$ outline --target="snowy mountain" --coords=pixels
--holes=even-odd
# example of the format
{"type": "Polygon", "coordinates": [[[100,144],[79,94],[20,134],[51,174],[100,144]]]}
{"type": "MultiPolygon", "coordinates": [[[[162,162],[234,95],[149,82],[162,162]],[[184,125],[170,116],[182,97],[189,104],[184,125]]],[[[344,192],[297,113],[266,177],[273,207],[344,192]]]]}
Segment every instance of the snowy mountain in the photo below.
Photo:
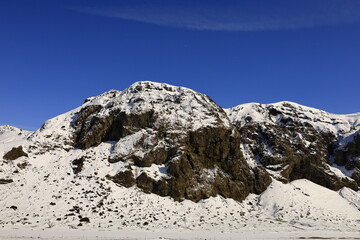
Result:
{"type": "Polygon", "coordinates": [[[360,114],[338,115],[288,102],[269,104],[250,103],[224,110],[207,96],[187,88],[152,82],[138,82],[123,91],[112,90],[98,96],[89,98],[78,108],[49,120],[38,130],[31,132],[8,126],[0,126],[0,203],[0,224],[4,227],[12,226],[89,228],[128,229],[219,229],[238,230],[247,226],[255,227],[259,225],[304,228],[345,226],[350,229],[358,229],[360,222],[360,129],[360,114]]]}

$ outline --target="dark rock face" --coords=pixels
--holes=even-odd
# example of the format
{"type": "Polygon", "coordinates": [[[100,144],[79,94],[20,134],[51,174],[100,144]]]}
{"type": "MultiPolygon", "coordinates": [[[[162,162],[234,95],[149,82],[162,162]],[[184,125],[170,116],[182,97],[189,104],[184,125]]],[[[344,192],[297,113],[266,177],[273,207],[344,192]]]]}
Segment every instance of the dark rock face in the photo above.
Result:
{"type": "MultiPolygon", "coordinates": [[[[291,181],[304,178],[323,186],[333,190],[338,190],[344,186],[357,190],[359,185],[356,182],[349,179],[340,177],[331,172],[329,167],[334,149],[337,146],[338,136],[330,132],[316,130],[312,125],[302,121],[299,115],[303,113],[294,111],[285,113],[281,112],[281,108],[274,108],[270,106],[261,110],[266,119],[274,119],[274,121],[258,122],[249,118],[243,122],[235,121],[233,125],[236,125],[241,137],[241,144],[248,150],[250,155],[257,161],[257,163],[272,173],[273,177],[285,183],[291,181]]],[[[335,162],[339,165],[351,165],[352,170],[356,164],[353,160],[355,156],[359,156],[360,142],[360,138],[354,138],[354,141],[349,143],[345,150],[340,150],[336,152],[335,162]]]]}
{"type": "Polygon", "coordinates": [[[167,86],[152,86],[140,84],[140,86],[132,87],[129,91],[129,96],[122,101],[118,100],[119,96],[112,102],[106,104],[108,114],[102,114],[105,108],[98,105],[90,105],[82,109],[73,123],[74,131],[74,146],[81,149],[86,149],[107,141],[116,141],[113,152],[109,157],[109,163],[122,162],[127,165],[127,169],[107,178],[122,186],[129,187],[135,185],[148,193],[152,192],[162,196],[170,196],[177,200],[189,199],[195,201],[218,195],[237,200],[242,200],[250,193],[261,193],[271,182],[271,178],[262,168],[250,169],[243,157],[240,148],[240,135],[230,123],[225,112],[206,96],[185,89],[175,90],[167,86]],[[135,111],[131,112],[119,107],[124,101],[136,104],[137,109],[143,109],[146,104],[145,100],[135,94],[145,95],[149,92],[154,95],[151,91],[160,91],[163,95],[156,99],[152,100],[152,106],[145,111],[135,111]],[[139,175],[135,174],[135,169],[149,167],[153,165],[166,165],[165,176],[158,178],[154,178],[143,172],[139,175]],[[209,119],[210,124],[194,128],[192,124],[199,114],[204,114],[203,120],[209,119]],[[116,153],[116,149],[130,148],[131,150],[128,154],[116,153]],[[181,115],[187,118],[187,122],[183,123],[179,117],[173,119],[173,115],[181,115]],[[132,141],[122,143],[126,138],[132,141]],[[138,149],[141,155],[135,153],[138,149]],[[192,103],[195,107],[191,107],[192,103]]]}
{"type": "Polygon", "coordinates": [[[16,160],[18,158],[23,156],[28,157],[27,153],[24,152],[22,146],[18,146],[20,147],[15,147],[13,148],[3,156],[3,159],[8,160],[16,160]]]}
{"type": "MultiPolygon", "coordinates": [[[[159,128],[153,127],[155,133],[153,138],[154,142],[164,141],[166,147],[151,150],[141,158],[134,156],[128,156],[136,167],[148,167],[154,164],[168,164],[167,174],[171,177],[167,179],[155,180],[143,173],[136,178],[130,170],[121,172],[114,176],[108,176],[109,179],[121,185],[128,187],[136,185],[148,193],[152,192],[164,196],[170,196],[177,200],[187,199],[198,201],[218,194],[238,200],[242,200],[251,192],[262,192],[271,182],[270,177],[264,172],[258,171],[258,181],[245,162],[239,148],[239,135],[232,136],[233,129],[220,128],[202,128],[197,131],[191,131],[186,133],[176,134],[163,126],[159,128]],[[211,177],[207,176],[213,173],[215,175],[211,177]],[[212,172],[206,175],[206,171],[212,172]],[[264,177],[267,181],[262,181],[264,177]]],[[[92,118],[87,121],[92,124],[83,123],[81,128],[76,146],[83,148],[90,147],[105,141],[118,140],[142,129],[151,128],[156,116],[153,112],[140,115],[126,115],[120,112],[106,119],[92,118]],[[85,133],[82,131],[90,131],[91,135],[85,133]]],[[[109,158],[110,163],[124,160],[120,158],[109,158]]],[[[141,139],[138,145],[145,145],[141,139]]]]}
{"type": "Polygon", "coordinates": [[[352,178],[356,181],[359,186],[360,186],[360,133],[359,131],[352,136],[350,136],[350,140],[344,147],[340,149],[336,149],[334,155],[334,163],[335,163],[340,166],[344,166],[348,170],[353,170],[352,178]]]}
{"type": "Polygon", "coordinates": [[[82,149],[86,149],[98,145],[102,142],[109,141],[117,141],[121,138],[136,132],[141,129],[151,127],[154,121],[155,117],[153,112],[148,112],[144,114],[140,115],[128,115],[123,112],[116,110],[112,111],[108,116],[104,117],[100,117],[96,115],[96,111],[102,108],[99,106],[89,106],[80,112],[78,118],[75,123],[77,133],[76,140],[76,147],[82,149]]]}
{"type": "Polygon", "coordinates": [[[205,128],[195,132],[190,132],[182,141],[182,147],[184,151],[180,157],[176,160],[171,161],[168,166],[168,174],[174,178],[168,182],[169,188],[169,195],[177,199],[187,198],[195,201],[219,194],[225,197],[229,197],[238,200],[244,199],[249,193],[254,191],[251,184],[245,182],[254,183],[255,179],[241,154],[239,147],[238,135],[232,136],[231,130],[227,129],[223,129],[205,128]]]}
{"type": "Polygon", "coordinates": [[[82,171],[84,164],[85,159],[83,156],[82,158],[76,159],[72,161],[73,169],[74,174],[77,174],[82,171]]]}
{"type": "Polygon", "coordinates": [[[122,185],[126,187],[130,187],[134,185],[136,182],[133,175],[132,171],[128,170],[127,171],[121,172],[120,172],[114,176],[107,175],[107,178],[118,184],[122,185]]]}

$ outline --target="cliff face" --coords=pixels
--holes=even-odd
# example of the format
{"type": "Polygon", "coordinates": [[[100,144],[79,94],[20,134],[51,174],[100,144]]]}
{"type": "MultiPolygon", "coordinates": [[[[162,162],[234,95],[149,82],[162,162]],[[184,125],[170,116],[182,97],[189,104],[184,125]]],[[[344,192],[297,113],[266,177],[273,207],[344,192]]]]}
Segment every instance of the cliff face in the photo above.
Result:
{"type": "MultiPolygon", "coordinates": [[[[120,185],[128,187],[136,186],[148,193],[152,192],[162,196],[170,196],[176,200],[188,199],[196,201],[218,195],[237,200],[242,200],[250,193],[262,193],[271,182],[271,178],[261,166],[251,169],[246,162],[240,150],[240,135],[230,121],[224,110],[215,103],[207,96],[186,88],[151,82],[137,82],[124,91],[111,90],[99,96],[87,99],[82,106],[64,115],[50,120],[44,124],[42,128],[33,134],[30,139],[38,144],[34,151],[42,152],[41,148],[50,149],[65,147],[69,152],[72,148],[84,150],[95,149],[103,143],[111,143],[112,147],[106,155],[108,163],[114,166],[115,170],[106,174],[106,178],[120,185]]],[[[86,169],[87,162],[91,162],[91,156],[79,156],[74,161],[78,163],[75,167],[77,174],[82,169],[86,169]]]]}
{"type": "Polygon", "coordinates": [[[327,113],[323,111],[288,102],[283,102],[272,104],[250,104],[240,105],[227,111],[231,119],[241,136],[241,148],[250,165],[262,165],[276,179],[286,182],[304,178],[318,184],[337,191],[344,186],[357,190],[360,183],[357,178],[359,169],[358,167],[359,149],[358,143],[360,122],[359,115],[338,115],[327,113]],[[337,169],[343,169],[343,165],[348,169],[342,173],[337,169]]]}
{"type": "Polygon", "coordinates": [[[113,175],[109,174],[107,178],[121,185],[129,187],[135,185],[147,192],[151,192],[164,196],[170,196],[177,200],[188,199],[195,201],[213,196],[220,195],[242,201],[250,192],[262,192],[272,180],[260,171],[255,173],[249,168],[240,151],[239,134],[232,125],[223,109],[206,96],[188,89],[162,84],[146,82],[139,82],[122,92],[111,91],[97,98],[89,99],[83,108],[77,113],[72,125],[74,129],[73,146],[81,149],[85,149],[96,146],[103,142],[112,141],[114,145],[108,157],[109,164],[120,163],[122,170],[113,175]],[[264,183],[260,183],[258,179],[265,179],[264,183]]]}

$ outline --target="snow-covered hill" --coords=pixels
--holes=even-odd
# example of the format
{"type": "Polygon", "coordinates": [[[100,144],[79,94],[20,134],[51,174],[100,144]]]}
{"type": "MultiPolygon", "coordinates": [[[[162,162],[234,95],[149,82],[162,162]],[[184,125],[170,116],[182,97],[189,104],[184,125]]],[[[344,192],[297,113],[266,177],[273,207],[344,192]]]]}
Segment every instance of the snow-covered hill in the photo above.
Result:
{"type": "Polygon", "coordinates": [[[273,177],[283,181],[288,181],[305,178],[332,189],[337,190],[343,186],[347,186],[357,190],[360,183],[360,144],[360,113],[344,115],[332,114],[324,111],[290,102],[281,102],[272,104],[266,104],[250,103],[237,106],[226,110],[230,119],[242,136],[241,149],[250,166],[263,165],[273,177]]]}
{"type": "Polygon", "coordinates": [[[151,82],[138,82],[123,91],[112,90],[96,97],[87,98],[83,105],[69,112],[49,120],[37,131],[30,132],[9,126],[0,126],[0,203],[0,224],[4,228],[31,228],[139,230],[213,230],[238,232],[247,229],[275,229],[290,231],[294,230],[339,229],[343,231],[358,231],[360,224],[360,194],[358,190],[358,141],[360,114],[337,115],[287,102],[264,105],[258,104],[247,104],[224,110],[205,95],[186,88],[151,82]]]}
{"type": "Polygon", "coordinates": [[[309,124],[315,129],[320,132],[329,132],[343,136],[351,135],[360,129],[360,113],[342,115],[329,113],[321,110],[305,106],[295,103],[287,101],[270,104],[248,103],[239,105],[233,108],[226,109],[230,119],[237,124],[244,125],[250,122],[256,122],[264,124],[272,124],[285,125],[291,118],[304,124],[304,125],[309,124]]]}

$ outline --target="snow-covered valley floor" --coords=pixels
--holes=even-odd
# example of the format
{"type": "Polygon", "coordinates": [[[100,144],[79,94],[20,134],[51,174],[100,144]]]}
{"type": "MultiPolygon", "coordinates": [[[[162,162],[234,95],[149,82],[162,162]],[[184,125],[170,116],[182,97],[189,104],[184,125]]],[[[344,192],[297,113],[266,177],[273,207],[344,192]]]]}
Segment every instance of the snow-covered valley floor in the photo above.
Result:
{"type": "Polygon", "coordinates": [[[203,230],[199,229],[195,230],[183,230],[185,229],[173,230],[160,229],[154,230],[139,229],[97,230],[78,230],[62,228],[42,229],[22,228],[5,228],[0,231],[0,239],[6,239],[29,240],[36,239],[59,240],[120,240],[124,239],[139,240],[156,240],[160,239],[167,240],[173,240],[190,239],[194,240],[215,239],[223,240],[234,239],[318,239],[360,239],[360,233],[358,229],[345,228],[345,230],[339,226],[332,229],[318,228],[312,228],[301,226],[294,226],[283,224],[278,225],[272,224],[260,223],[256,225],[252,225],[235,231],[219,230],[203,230]]]}
{"type": "MultiPolygon", "coordinates": [[[[360,239],[360,228],[359,193],[345,188],[337,192],[322,187],[306,180],[298,180],[286,185],[275,180],[263,194],[259,195],[252,194],[241,203],[220,197],[212,198],[195,203],[190,201],[176,202],[169,198],[165,198],[152,194],[145,194],[135,188],[128,188],[113,186],[113,190],[106,201],[113,201],[114,211],[108,211],[100,216],[85,206],[80,212],[81,215],[89,217],[91,222],[78,225],[80,217],[72,215],[59,219],[57,215],[66,215],[66,202],[54,201],[58,204],[53,206],[41,201],[47,198],[43,196],[37,201],[25,203],[24,196],[18,196],[19,200],[12,198],[10,202],[5,201],[6,205],[2,212],[3,219],[0,228],[0,239],[16,239],[20,240],[41,239],[55,240],[60,239],[76,240],[107,239],[221,239],[360,239]],[[8,209],[11,203],[18,206],[18,210],[8,209]]],[[[87,185],[85,181],[81,185],[87,185]]]]}

